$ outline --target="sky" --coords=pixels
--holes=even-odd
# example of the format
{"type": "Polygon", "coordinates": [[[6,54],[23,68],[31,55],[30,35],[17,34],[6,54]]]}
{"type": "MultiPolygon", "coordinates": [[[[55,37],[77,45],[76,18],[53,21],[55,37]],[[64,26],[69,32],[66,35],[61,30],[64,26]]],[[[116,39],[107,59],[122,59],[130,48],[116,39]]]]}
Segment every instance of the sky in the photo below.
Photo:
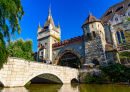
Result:
{"type": "Polygon", "coordinates": [[[19,23],[21,27],[21,34],[15,33],[16,38],[11,37],[11,40],[14,41],[20,38],[23,38],[24,40],[31,39],[33,42],[33,51],[36,52],[37,52],[37,31],[39,23],[40,21],[40,25],[43,27],[47,18],[50,4],[51,4],[51,13],[56,27],[58,26],[58,22],[59,22],[61,29],[61,41],[69,39],[75,37],[83,35],[83,31],[81,27],[84,23],[90,13],[97,18],[100,19],[100,18],[106,11],[109,7],[117,3],[123,1],[121,0],[21,0],[21,1],[25,14],[22,18],[22,19],[19,23]]]}

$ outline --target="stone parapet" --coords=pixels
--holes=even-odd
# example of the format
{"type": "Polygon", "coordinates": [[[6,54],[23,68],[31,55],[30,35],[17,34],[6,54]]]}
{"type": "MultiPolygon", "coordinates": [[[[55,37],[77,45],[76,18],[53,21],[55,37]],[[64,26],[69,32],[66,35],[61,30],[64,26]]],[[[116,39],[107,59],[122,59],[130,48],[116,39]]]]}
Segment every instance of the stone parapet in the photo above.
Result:
{"type": "Polygon", "coordinates": [[[84,35],[80,36],[69,39],[59,42],[52,44],[52,47],[53,49],[61,47],[72,44],[80,42],[83,42],[84,40],[84,36],[82,36],[84,35]]]}

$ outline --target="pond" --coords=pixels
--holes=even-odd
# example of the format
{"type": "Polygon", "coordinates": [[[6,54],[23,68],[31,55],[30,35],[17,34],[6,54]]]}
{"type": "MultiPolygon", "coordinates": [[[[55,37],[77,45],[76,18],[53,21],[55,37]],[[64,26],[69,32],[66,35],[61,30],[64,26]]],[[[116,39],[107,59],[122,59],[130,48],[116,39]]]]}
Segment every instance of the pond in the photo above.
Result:
{"type": "Polygon", "coordinates": [[[28,87],[24,87],[8,88],[2,88],[1,86],[0,91],[1,92],[130,92],[130,86],[126,85],[122,85],[108,84],[100,84],[102,85],[98,84],[62,84],[64,85],[60,84],[32,84],[28,87]]]}

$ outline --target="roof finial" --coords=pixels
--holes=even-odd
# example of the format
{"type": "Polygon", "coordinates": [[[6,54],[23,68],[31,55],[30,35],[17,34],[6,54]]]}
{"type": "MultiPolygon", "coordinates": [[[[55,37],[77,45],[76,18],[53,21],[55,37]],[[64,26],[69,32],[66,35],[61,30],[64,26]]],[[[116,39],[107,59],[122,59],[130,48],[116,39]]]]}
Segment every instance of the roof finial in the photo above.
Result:
{"type": "Polygon", "coordinates": [[[49,10],[49,15],[51,15],[51,5],[50,3],[49,10]]]}
{"type": "Polygon", "coordinates": [[[39,20],[39,24],[38,28],[40,28],[40,22],[39,20]]]}
{"type": "Polygon", "coordinates": [[[58,28],[60,28],[59,21],[58,22],[58,28]]]}
{"type": "Polygon", "coordinates": [[[89,15],[92,14],[89,9],[89,15]]]}

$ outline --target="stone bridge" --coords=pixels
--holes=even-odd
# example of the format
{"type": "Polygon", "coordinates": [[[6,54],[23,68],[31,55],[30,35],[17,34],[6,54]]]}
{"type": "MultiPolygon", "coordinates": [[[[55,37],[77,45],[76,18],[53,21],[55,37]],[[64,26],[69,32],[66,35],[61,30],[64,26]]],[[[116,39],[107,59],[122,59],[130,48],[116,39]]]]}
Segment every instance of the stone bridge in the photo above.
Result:
{"type": "Polygon", "coordinates": [[[13,57],[9,57],[7,63],[3,65],[3,68],[1,68],[0,73],[0,82],[1,82],[3,86],[8,87],[20,86],[24,86],[26,83],[32,79],[36,78],[37,77],[44,78],[44,80],[46,79],[50,79],[52,81],[57,81],[57,83],[71,83],[72,78],[73,79],[77,79],[78,77],[78,70],[73,68],[60,66],[47,64],[42,63],[33,61],[28,61],[26,60],[13,57]],[[52,77],[55,76],[55,78],[52,77]]]}

